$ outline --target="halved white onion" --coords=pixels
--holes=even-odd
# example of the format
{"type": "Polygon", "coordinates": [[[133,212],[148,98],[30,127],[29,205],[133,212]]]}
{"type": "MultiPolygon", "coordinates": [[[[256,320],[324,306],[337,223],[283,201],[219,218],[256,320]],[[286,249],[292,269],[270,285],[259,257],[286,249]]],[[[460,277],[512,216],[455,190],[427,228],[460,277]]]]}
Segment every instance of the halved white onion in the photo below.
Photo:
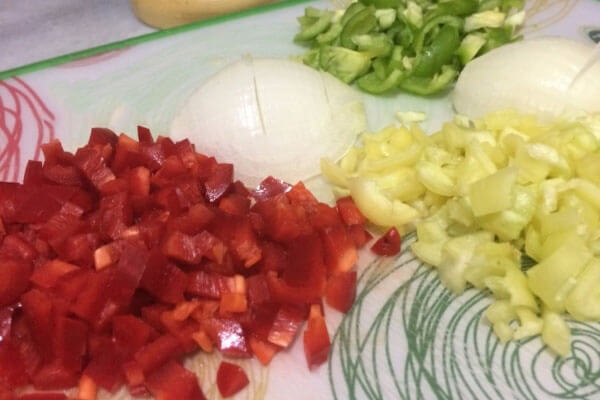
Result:
{"type": "Polygon", "coordinates": [[[216,156],[219,161],[235,163],[236,178],[251,186],[255,186],[266,176],[271,175],[292,183],[320,174],[319,162],[322,157],[338,160],[355,141],[358,134],[366,129],[366,119],[363,105],[359,94],[345,84],[328,74],[317,71],[297,62],[281,59],[244,57],[216,74],[198,89],[188,100],[171,124],[171,136],[175,139],[189,138],[196,145],[197,151],[216,156]]]}
{"type": "Polygon", "coordinates": [[[480,117],[490,112],[511,108],[526,113],[535,113],[550,116],[557,116],[564,113],[583,111],[588,112],[600,112],[600,60],[596,59],[596,62],[579,76],[578,74],[594,56],[594,46],[562,38],[540,38],[521,41],[497,48],[467,64],[456,83],[453,95],[453,103],[456,111],[472,118],[480,117]]]}

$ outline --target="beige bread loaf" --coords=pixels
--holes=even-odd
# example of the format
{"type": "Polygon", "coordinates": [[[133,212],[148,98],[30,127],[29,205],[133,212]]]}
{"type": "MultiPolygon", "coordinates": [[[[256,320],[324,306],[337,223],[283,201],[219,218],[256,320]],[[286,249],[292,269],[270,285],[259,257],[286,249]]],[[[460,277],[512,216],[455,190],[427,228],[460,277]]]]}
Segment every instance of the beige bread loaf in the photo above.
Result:
{"type": "Polygon", "coordinates": [[[255,7],[260,5],[277,1],[278,0],[130,0],[134,11],[140,20],[149,25],[158,28],[167,28],[238,11],[255,7]]]}

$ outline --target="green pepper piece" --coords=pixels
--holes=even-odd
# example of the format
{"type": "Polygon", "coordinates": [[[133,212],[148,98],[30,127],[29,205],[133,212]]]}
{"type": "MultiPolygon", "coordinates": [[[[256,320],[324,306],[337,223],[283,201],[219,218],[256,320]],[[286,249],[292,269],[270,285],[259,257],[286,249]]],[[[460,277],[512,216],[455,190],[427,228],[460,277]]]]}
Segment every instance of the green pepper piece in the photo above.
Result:
{"type": "MultiPolygon", "coordinates": [[[[329,28],[333,16],[333,12],[324,12],[317,19],[313,24],[307,26],[302,28],[300,32],[294,37],[294,40],[299,41],[307,41],[313,39],[318,35],[325,31],[329,28]]],[[[314,18],[313,16],[308,18],[314,18]]]]}
{"type": "Polygon", "coordinates": [[[486,43],[486,39],[483,34],[478,33],[474,34],[472,33],[464,37],[456,53],[458,56],[462,65],[465,65],[475,57],[484,45],[486,43]]]}
{"type": "Polygon", "coordinates": [[[448,15],[440,16],[433,18],[425,23],[419,31],[415,37],[414,43],[413,47],[417,55],[421,52],[427,35],[431,31],[439,25],[449,25],[454,27],[458,29],[462,28],[464,22],[462,18],[454,16],[448,15]]]}
{"type": "Polygon", "coordinates": [[[395,40],[394,38],[395,43],[400,45],[407,49],[411,48],[413,43],[415,39],[415,32],[411,25],[405,25],[396,35],[395,40]]]}
{"type": "Polygon", "coordinates": [[[327,46],[322,46],[320,54],[320,65],[322,69],[330,73],[346,83],[350,83],[357,78],[363,75],[369,70],[371,63],[371,57],[367,54],[341,47],[327,46]]]}
{"type": "Polygon", "coordinates": [[[403,72],[395,68],[388,76],[382,79],[374,72],[369,73],[365,75],[358,79],[357,83],[358,87],[365,91],[369,93],[375,94],[379,94],[384,93],[397,88],[398,84],[401,80],[403,76],[403,72]]]}
{"type": "Polygon", "coordinates": [[[412,72],[413,76],[424,77],[431,77],[439,71],[443,65],[448,64],[454,56],[455,52],[459,47],[461,42],[458,29],[450,25],[444,25],[439,32],[433,39],[431,44],[424,49],[417,57],[416,64],[412,72]]]}
{"type": "Polygon", "coordinates": [[[487,29],[487,38],[486,42],[481,50],[482,55],[483,54],[495,48],[510,42],[515,41],[520,39],[520,36],[516,37],[513,37],[513,28],[509,26],[498,28],[493,28],[487,29]]]}
{"type": "Polygon", "coordinates": [[[492,10],[496,9],[501,7],[503,1],[501,0],[483,0],[479,5],[478,9],[477,10],[478,12],[492,10]]]}
{"type": "Polygon", "coordinates": [[[394,46],[388,63],[387,70],[388,72],[394,69],[404,69],[403,62],[404,52],[404,48],[401,46],[394,46]]]}
{"type": "Polygon", "coordinates": [[[339,23],[335,23],[330,26],[328,30],[318,35],[316,38],[317,43],[322,44],[331,44],[340,34],[342,30],[342,25],[339,23]]]}
{"type": "Polygon", "coordinates": [[[502,0],[502,3],[500,7],[502,12],[507,12],[514,8],[514,9],[521,10],[524,8],[524,0],[502,0]]]}
{"type": "Polygon", "coordinates": [[[386,30],[393,26],[396,21],[397,17],[397,13],[396,9],[388,8],[380,9],[376,10],[375,15],[378,21],[379,26],[382,30],[386,30]]]}
{"type": "Polygon", "coordinates": [[[478,0],[450,0],[452,1],[442,2],[438,3],[436,8],[427,13],[425,17],[426,20],[433,18],[437,16],[449,15],[456,16],[464,16],[469,15],[473,13],[478,10],[479,3],[478,0]]]}
{"type": "Polygon", "coordinates": [[[359,2],[354,2],[346,9],[340,21],[341,24],[344,25],[357,13],[365,9],[367,7],[366,6],[359,2]]]}
{"type": "Polygon", "coordinates": [[[313,24],[319,19],[314,17],[301,16],[299,17],[297,17],[297,21],[299,22],[301,29],[304,29],[313,24]]]}
{"type": "Polygon", "coordinates": [[[357,35],[352,38],[353,42],[358,46],[358,50],[362,52],[368,53],[372,57],[384,57],[388,56],[391,52],[393,47],[393,43],[386,35],[382,33],[376,34],[369,34],[357,35]]]}
{"type": "Polygon", "coordinates": [[[315,69],[319,69],[320,63],[320,48],[315,48],[308,50],[301,58],[303,63],[315,69]]]}
{"type": "Polygon", "coordinates": [[[384,58],[377,58],[372,61],[372,66],[373,72],[379,79],[384,80],[387,75],[387,68],[386,59],[384,58]]]}
{"type": "Polygon", "coordinates": [[[319,18],[326,14],[332,13],[330,12],[332,11],[325,10],[321,10],[314,7],[309,7],[305,8],[305,15],[306,17],[319,18]]]}
{"type": "Polygon", "coordinates": [[[447,88],[454,80],[458,74],[458,71],[454,68],[450,66],[443,66],[440,73],[431,78],[411,76],[401,81],[399,85],[401,89],[414,94],[425,96],[437,93],[447,88]]]}
{"type": "Polygon", "coordinates": [[[368,33],[378,26],[377,18],[375,16],[375,11],[374,7],[370,6],[357,13],[346,22],[340,35],[340,38],[342,46],[351,49],[357,48],[351,38],[356,35],[368,33]]]}
{"type": "Polygon", "coordinates": [[[395,8],[399,6],[402,2],[402,0],[360,0],[361,3],[367,6],[371,5],[378,9],[387,8],[395,8]]]}

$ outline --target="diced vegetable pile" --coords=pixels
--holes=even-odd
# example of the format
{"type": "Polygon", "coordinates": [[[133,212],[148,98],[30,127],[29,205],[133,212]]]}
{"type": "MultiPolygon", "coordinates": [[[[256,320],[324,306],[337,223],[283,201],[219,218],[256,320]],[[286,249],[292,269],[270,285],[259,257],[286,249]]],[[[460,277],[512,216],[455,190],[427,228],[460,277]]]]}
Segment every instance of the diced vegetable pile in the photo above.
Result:
{"type": "Polygon", "coordinates": [[[359,88],[367,92],[376,94],[399,90],[421,95],[431,95],[447,88],[466,64],[475,57],[504,44],[518,39],[516,32],[524,20],[523,1],[519,0],[362,0],[353,2],[344,10],[320,10],[310,7],[306,8],[304,16],[298,18],[301,31],[295,36],[295,40],[311,48],[302,58],[304,63],[332,74],[347,83],[356,81],[359,88]]]}
{"type": "MultiPolygon", "coordinates": [[[[351,307],[355,295],[357,250],[372,238],[364,228],[365,219],[350,198],[340,199],[335,207],[320,202],[300,183],[292,186],[269,177],[253,192],[233,178],[233,166],[196,152],[188,139],[175,143],[163,136],[155,140],[147,129],[139,127],[138,141],[102,128],[92,129],[89,143],[74,154],[64,151],[58,140],[42,146],[45,160],[28,162],[23,183],[0,183],[0,398],[15,398],[27,384],[38,390],[60,390],[79,385],[80,399],[94,399],[98,388],[113,392],[126,383],[132,396],[148,394],[164,400],[204,399],[197,377],[181,365],[183,356],[217,349],[228,358],[255,357],[266,366],[278,351],[290,347],[307,319],[302,342],[309,369],[326,361],[330,344],[322,306],[323,296],[332,308],[345,312],[351,307]]],[[[249,382],[242,368],[223,362],[215,379],[223,396],[233,395],[249,382]]]]}
{"type": "Polygon", "coordinates": [[[353,148],[338,165],[324,160],[321,167],[324,175],[335,184],[338,195],[351,195],[364,215],[374,223],[383,226],[395,225],[402,231],[416,229],[418,240],[412,244],[412,250],[418,258],[437,269],[444,284],[458,294],[470,286],[489,290],[496,299],[485,314],[501,342],[541,334],[543,341],[560,355],[570,352],[570,330],[563,317],[564,313],[577,320],[600,321],[600,115],[591,115],[542,123],[533,116],[507,111],[491,114],[480,120],[472,121],[460,116],[431,136],[426,136],[416,124],[399,127],[391,126],[378,133],[363,135],[363,146],[353,148]]]}

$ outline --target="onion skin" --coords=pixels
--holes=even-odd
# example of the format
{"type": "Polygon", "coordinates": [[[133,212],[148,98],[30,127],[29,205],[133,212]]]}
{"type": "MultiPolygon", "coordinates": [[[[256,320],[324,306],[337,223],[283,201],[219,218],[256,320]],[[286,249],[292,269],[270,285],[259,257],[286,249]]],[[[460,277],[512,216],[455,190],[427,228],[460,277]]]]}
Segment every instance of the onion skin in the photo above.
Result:
{"type": "Polygon", "coordinates": [[[473,118],[481,117],[491,112],[512,108],[524,113],[533,113],[548,117],[558,116],[565,113],[582,112],[600,112],[600,65],[598,61],[571,85],[575,77],[593,55],[593,46],[561,38],[540,38],[518,42],[503,46],[473,60],[465,67],[456,84],[453,94],[454,109],[460,114],[473,118]]]}

